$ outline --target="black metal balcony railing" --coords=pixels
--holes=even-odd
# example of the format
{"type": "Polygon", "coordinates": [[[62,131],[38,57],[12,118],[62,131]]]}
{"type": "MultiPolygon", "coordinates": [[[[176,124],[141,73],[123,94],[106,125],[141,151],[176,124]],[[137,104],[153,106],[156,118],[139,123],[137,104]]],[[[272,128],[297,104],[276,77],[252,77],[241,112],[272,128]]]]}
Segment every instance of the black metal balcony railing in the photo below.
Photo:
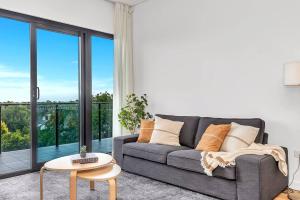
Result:
{"type": "MultiPolygon", "coordinates": [[[[79,120],[79,102],[61,102],[57,103],[49,102],[42,102],[37,104],[37,123],[38,129],[42,129],[45,124],[48,124],[48,129],[50,125],[52,130],[45,133],[50,134],[54,132],[55,143],[54,141],[56,147],[59,147],[60,143],[60,133],[65,131],[69,131],[73,134],[72,138],[64,142],[64,144],[74,142],[78,142],[79,120]],[[68,118],[70,125],[65,125],[68,118]],[[67,130],[60,130],[64,128],[67,130]]],[[[99,141],[103,138],[107,138],[112,136],[112,103],[102,102],[92,102],[92,129],[93,139],[99,139],[99,141]]],[[[1,122],[8,124],[9,120],[7,117],[10,117],[19,122],[15,123],[19,126],[13,128],[16,129],[22,127],[23,130],[30,130],[30,103],[0,103],[0,155],[2,151],[2,126],[1,122]],[[5,121],[2,116],[7,108],[14,107],[14,110],[10,110],[11,115],[7,116],[5,121]],[[27,118],[23,116],[23,115],[27,115],[27,118]]],[[[26,141],[29,143],[24,145],[24,148],[20,147],[21,148],[16,147],[14,148],[23,149],[29,145],[30,141],[26,141]]],[[[39,144],[39,146],[49,146],[49,144],[39,144]]],[[[12,128],[8,126],[8,129],[12,128]]]]}

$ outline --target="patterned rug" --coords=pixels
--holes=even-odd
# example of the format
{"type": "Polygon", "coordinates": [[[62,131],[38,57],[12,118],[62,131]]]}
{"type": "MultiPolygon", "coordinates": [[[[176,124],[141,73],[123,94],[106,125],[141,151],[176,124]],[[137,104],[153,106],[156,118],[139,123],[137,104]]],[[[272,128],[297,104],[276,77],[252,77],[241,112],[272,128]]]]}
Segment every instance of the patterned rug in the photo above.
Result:
{"type": "MultiPolygon", "coordinates": [[[[118,200],[215,200],[215,198],[210,197],[187,190],[150,179],[123,172],[118,178],[118,200]]],[[[39,200],[39,173],[32,173],[24,175],[0,180],[0,200],[39,200]]],[[[44,178],[44,200],[65,200],[69,199],[69,177],[67,173],[46,172],[44,178]]],[[[96,182],[96,191],[89,191],[89,182],[80,179],[77,184],[77,200],[104,200],[108,199],[108,184],[105,182],[96,182]]]]}

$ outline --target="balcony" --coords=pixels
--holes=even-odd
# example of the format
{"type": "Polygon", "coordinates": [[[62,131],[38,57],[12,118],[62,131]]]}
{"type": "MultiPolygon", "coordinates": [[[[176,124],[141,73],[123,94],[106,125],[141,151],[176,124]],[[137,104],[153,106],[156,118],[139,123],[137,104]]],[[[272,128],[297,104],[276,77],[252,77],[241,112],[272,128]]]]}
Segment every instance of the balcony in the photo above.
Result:
{"type": "MultiPolygon", "coordinates": [[[[37,139],[37,148],[36,150],[38,163],[47,161],[62,156],[78,153],[79,147],[79,104],[76,102],[61,102],[57,103],[47,102],[37,104],[37,120],[36,125],[38,138],[37,139]]],[[[0,149],[0,175],[25,170],[31,168],[31,155],[30,132],[30,103],[0,103],[0,120],[1,124],[0,129],[1,148],[0,149]]],[[[104,102],[93,102],[92,107],[92,133],[93,137],[92,144],[92,148],[93,152],[103,152],[107,153],[111,152],[112,146],[112,104],[104,102]]]]}

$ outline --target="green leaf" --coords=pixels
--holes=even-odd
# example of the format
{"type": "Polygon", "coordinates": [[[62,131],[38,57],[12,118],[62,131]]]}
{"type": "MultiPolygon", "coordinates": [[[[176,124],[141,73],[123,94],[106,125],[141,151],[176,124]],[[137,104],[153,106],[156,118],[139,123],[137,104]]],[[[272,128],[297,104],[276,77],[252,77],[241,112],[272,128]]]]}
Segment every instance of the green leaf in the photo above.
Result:
{"type": "Polygon", "coordinates": [[[129,94],[126,98],[126,104],[123,108],[122,106],[120,113],[118,115],[119,121],[121,125],[125,128],[130,131],[135,130],[136,128],[140,126],[141,119],[148,119],[153,117],[150,113],[145,111],[146,107],[148,106],[147,95],[145,94],[139,97],[136,94],[132,93],[133,94],[129,94]]]}

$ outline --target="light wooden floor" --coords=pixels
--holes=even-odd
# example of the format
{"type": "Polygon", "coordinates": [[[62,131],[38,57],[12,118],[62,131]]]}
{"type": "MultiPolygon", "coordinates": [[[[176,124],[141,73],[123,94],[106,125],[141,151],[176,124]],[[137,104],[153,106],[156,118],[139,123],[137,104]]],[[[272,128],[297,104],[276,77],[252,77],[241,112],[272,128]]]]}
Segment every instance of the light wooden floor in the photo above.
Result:
{"type": "MultiPolygon", "coordinates": [[[[289,200],[287,193],[287,191],[284,191],[284,192],[278,195],[274,200],[289,200]]],[[[297,193],[297,196],[299,194],[300,196],[300,191],[292,190],[293,193],[297,193]]]]}
{"type": "Polygon", "coordinates": [[[283,193],[281,193],[281,194],[277,196],[274,200],[288,200],[287,194],[283,193]]]}

